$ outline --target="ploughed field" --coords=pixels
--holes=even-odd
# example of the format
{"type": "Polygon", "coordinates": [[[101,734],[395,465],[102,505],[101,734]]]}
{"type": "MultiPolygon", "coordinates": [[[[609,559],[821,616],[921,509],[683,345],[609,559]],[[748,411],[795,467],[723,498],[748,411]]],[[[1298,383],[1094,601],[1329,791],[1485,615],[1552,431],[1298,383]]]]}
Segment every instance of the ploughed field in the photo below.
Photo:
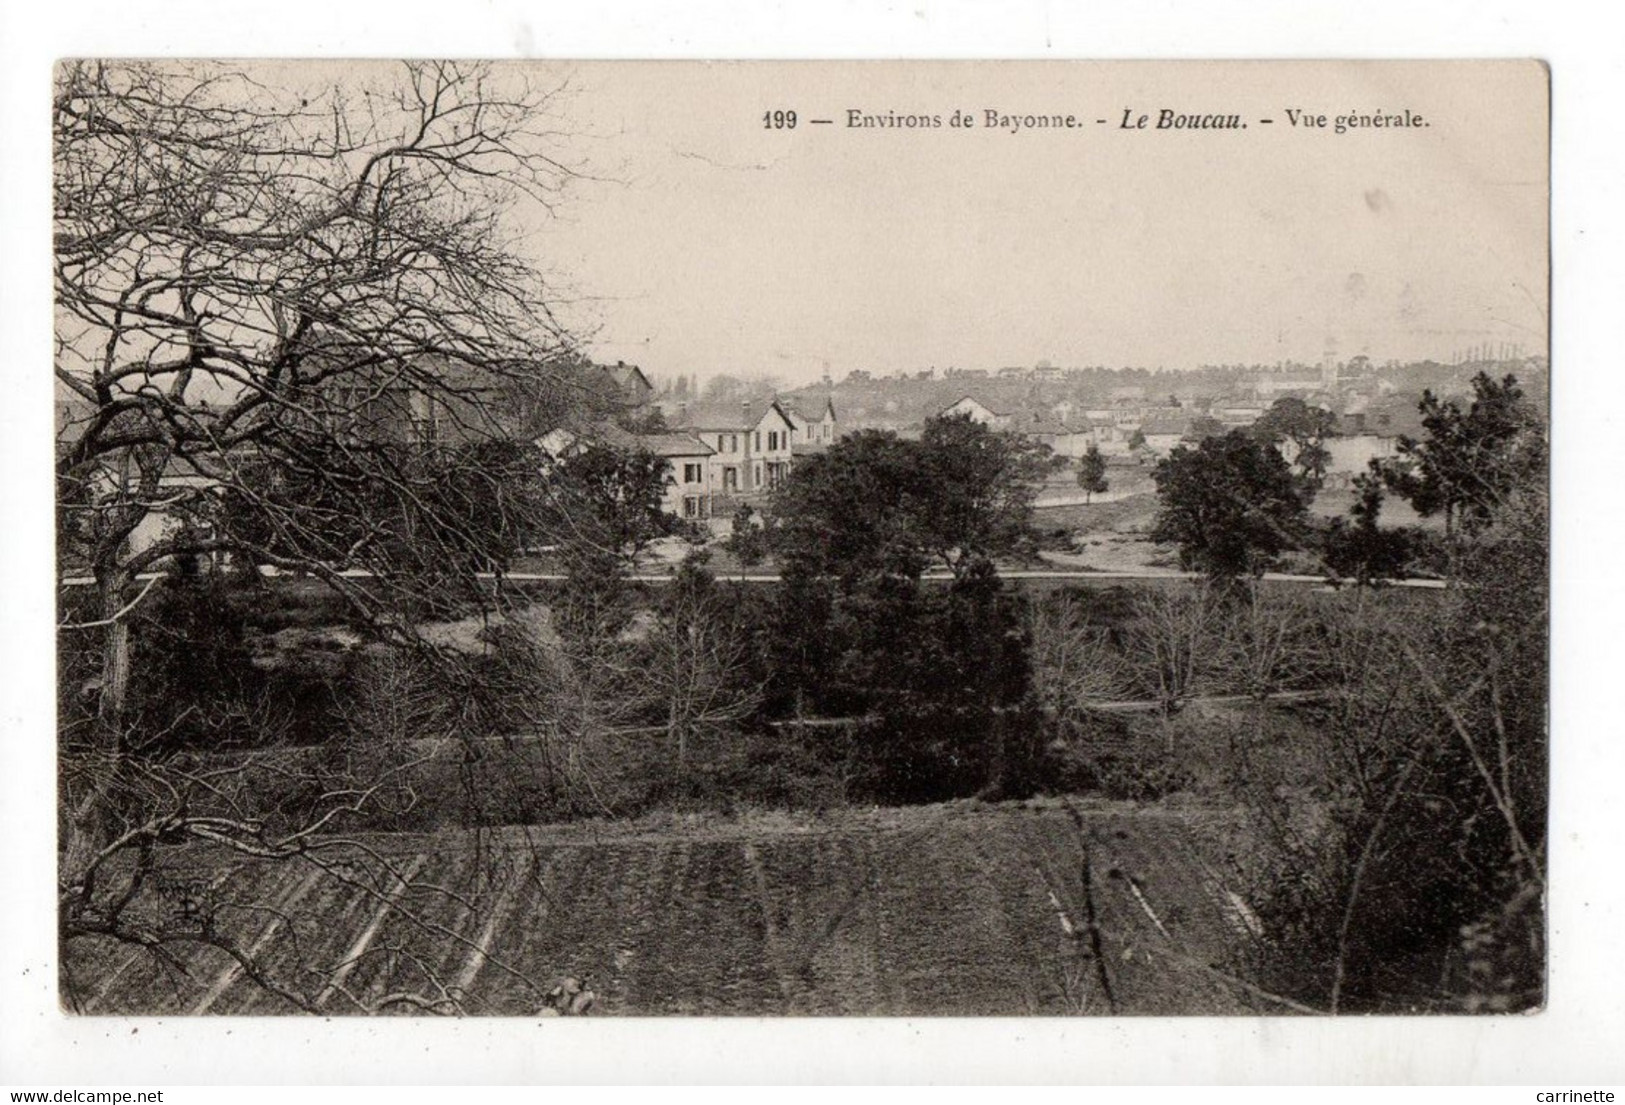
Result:
{"type": "MultiPolygon", "coordinates": [[[[1209,1014],[1281,1011],[1256,999],[1246,981],[1252,919],[1216,867],[1218,812],[1075,800],[1024,804],[968,803],[800,816],[764,814],[728,822],[674,819],[663,825],[572,826],[366,837],[346,860],[269,862],[182,848],[158,859],[170,896],[140,904],[169,935],[160,954],[100,937],[75,939],[64,950],[64,970],[78,1009],[91,1014],[277,1014],[300,1009],[251,977],[254,973],[299,993],[320,1012],[340,1016],[405,994],[472,1015],[535,1015],[557,976],[582,978],[598,997],[593,1015],[944,1015],[1209,1014]],[[244,963],[185,935],[175,887],[189,887],[212,927],[246,953],[244,963]]],[[[422,1012],[424,1006],[403,1000],[382,1006],[392,1012],[422,1012]]]]}

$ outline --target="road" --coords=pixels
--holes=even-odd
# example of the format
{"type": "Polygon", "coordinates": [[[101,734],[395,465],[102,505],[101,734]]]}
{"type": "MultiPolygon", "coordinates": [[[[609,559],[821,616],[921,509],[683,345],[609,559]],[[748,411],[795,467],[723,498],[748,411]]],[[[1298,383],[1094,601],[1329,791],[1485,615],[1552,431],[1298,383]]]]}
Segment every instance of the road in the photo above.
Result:
{"type": "MultiPolygon", "coordinates": [[[[1111,581],[1156,580],[1199,580],[1199,573],[1160,569],[1113,570],[1043,569],[1011,569],[998,572],[1000,578],[1009,581],[1072,581],[1081,583],[1111,581]]],[[[1264,573],[1264,582],[1325,587],[1331,586],[1324,576],[1306,574],[1264,573]]],[[[721,573],[717,578],[731,582],[765,584],[782,582],[782,575],[775,573],[721,573]]],[[[512,572],[500,577],[507,582],[562,582],[569,578],[565,573],[512,572]]],[[[1383,585],[1411,589],[1445,589],[1445,581],[1433,579],[1380,580],[1383,585]]],[[[670,583],[675,576],[668,573],[638,573],[627,577],[632,582],[658,584],[670,583]]],[[[61,579],[60,585],[66,587],[91,586],[95,581],[91,576],[72,576],[61,579]]],[[[358,568],[338,573],[344,578],[359,579],[370,578],[372,573],[358,568]]],[[[948,573],[930,572],[921,577],[926,581],[947,582],[953,578],[948,573]]],[[[272,568],[262,568],[262,573],[270,579],[292,574],[272,568]]],[[[144,582],[160,577],[166,573],[144,573],[136,576],[136,582],[144,582]]],[[[497,579],[496,573],[480,572],[478,578],[492,580],[497,579]]]]}

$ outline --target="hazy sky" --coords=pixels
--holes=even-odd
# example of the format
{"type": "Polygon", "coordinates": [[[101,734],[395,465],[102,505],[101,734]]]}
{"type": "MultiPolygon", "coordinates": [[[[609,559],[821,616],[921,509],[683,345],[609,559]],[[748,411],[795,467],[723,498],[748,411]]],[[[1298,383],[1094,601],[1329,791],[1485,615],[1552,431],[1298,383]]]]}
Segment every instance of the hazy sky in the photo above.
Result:
{"type": "Polygon", "coordinates": [[[1547,195],[1546,73],[1533,62],[1359,63],[621,63],[549,65],[542,76],[568,75],[574,150],[605,180],[583,182],[532,240],[578,298],[573,316],[594,327],[593,354],[638,362],[654,373],[776,374],[794,382],[848,370],[1053,363],[1184,367],[1205,362],[1318,360],[1331,341],[1340,357],[1444,358],[1474,342],[1516,342],[1535,352],[1546,345],[1547,195]],[[1292,127],[1286,108],[1321,114],[1420,112],[1430,127],[1348,131],[1292,127]],[[985,111],[1077,115],[1082,128],[1013,133],[985,128],[985,111]],[[1199,132],[1154,129],[1161,112],[1240,114],[1248,130],[1199,132]],[[849,110],[942,116],[940,129],[849,128],[849,110]],[[764,111],[796,109],[794,131],[764,129],[764,111]],[[1145,131],[1120,129],[1124,109],[1151,116],[1145,131]],[[947,126],[956,108],[975,115],[974,130],[947,126]]]}

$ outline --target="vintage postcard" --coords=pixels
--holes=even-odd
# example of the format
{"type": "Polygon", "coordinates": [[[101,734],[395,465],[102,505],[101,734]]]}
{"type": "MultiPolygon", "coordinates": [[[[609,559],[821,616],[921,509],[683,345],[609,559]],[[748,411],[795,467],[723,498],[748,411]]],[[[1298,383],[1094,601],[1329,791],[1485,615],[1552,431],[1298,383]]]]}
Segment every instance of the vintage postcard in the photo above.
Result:
{"type": "Polygon", "coordinates": [[[52,93],[60,1004],[69,1015],[1086,1017],[1531,1012],[1547,1003],[1548,70],[1537,61],[981,62],[139,61],[61,60],[52,93]]]}

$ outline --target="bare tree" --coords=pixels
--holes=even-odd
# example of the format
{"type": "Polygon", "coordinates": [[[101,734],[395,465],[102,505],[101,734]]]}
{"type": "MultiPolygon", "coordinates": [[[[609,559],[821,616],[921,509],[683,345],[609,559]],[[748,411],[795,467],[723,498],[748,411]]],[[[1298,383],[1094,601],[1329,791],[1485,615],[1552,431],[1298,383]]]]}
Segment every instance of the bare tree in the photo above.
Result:
{"type": "Polygon", "coordinates": [[[1032,602],[1027,608],[1028,635],[1032,643],[1031,663],[1034,688],[1043,706],[1064,724],[1077,720],[1093,704],[1124,697],[1126,665],[1120,650],[1112,646],[1107,630],[1090,623],[1084,600],[1064,592],[1046,600],[1032,602]]]}
{"type": "Polygon", "coordinates": [[[1417,615],[1410,607],[1409,596],[1361,588],[1326,604],[1321,616],[1320,660],[1330,692],[1319,711],[1342,791],[1353,801],[1368,805],[1380,804],[1395,771],[1410,758],[1405,734],[1418,730],[1419,686],[1402,653],[1401,644],[1418,638],[1417,615]]]}
{"type": "MultiPolygon", "coordinates": [[[[91,576],[95,608],[64,623],[62,633],[99,639],[94,718],[63,739],[62,927],[65,940],[91,934],[162,950],[166,941],[135,919],[150,889],[155,847],[204,840],[247,858],[324,863],[331,831],[377,794],[380,778],[354,776],[315,795],[294,820],[268,818],[231,797],[217,766],[201,773],[174,756],[137,755],[127,705],[133,677],[130,624],[155,584],[143,575],[195,556],[312,574],[344,597],[355,615],[389,638],[409,641],[424,598],[437,593],[484,601],[478,571],[497,566],[524,504],[509,478],[527,462],[501,442],[570,408],[577,385],[560,360],[571,343],[548,305],[556,301],[514,234],[514,215],[550,210],[576,171],[559,157],[558,93],[484,67],[430,62],[347,74],[335,87],[295,86],[282,73],[202,64],[70,62],[58,67],[53,103],[60,570],[91,576]]],[[[251,976],[292,995],[243,944],[215,941],[251,976]]],[[[367,892],[389,898],[404,875],[383,862],[364,883],[367,892]]],[[[398,1002],[445,1011],[459,998],[429,985],[398,1002]]]]}
{"type": "Polygon", "coordinates": [[[1309,669],[1312,653],[1306,647],[1310,625],[1309,612],[1299,597],[1266,588],[1253,580],[1240,600],[1229,605],[1225,612],[1221,664],[1224,679],[1232,688],[1261,701],[1299,680],[1309,669]]]}
{"type": "Polygon", "coordinates": [[[571,588],[550,613],[558,632],[548,646],[535,652],[542,693],[534,703],[535,730],[550,747],[547,757],[560,784],[582,793],[593,812],[614,815],[620,811],[615,800],[598,783],[611,772],[603,764],[612,757],[616,743],[627,738],[645,717],[650,700],[645,663],[645,642],[650,628],[646,619],[641,619],[624,580],[609,566],[593,585],[582,584],[571,588]]]}
{"type": "Polygon", "coordinates": [[[719,590],[713,578],[692,562],[683,564],[651,634],[648,673],[650,695],[664,706],[675,774],[680,782],[687,774],[690,742],[698,732],[736,723],[749,716],[762,699],[762,688],[746,682],[740,674],[748,669],[749,638],[730,609],[728,596],[719,590]]]}
{"type": "Polygon", "coordinates": [[[1218,627],[1221,604],[1216,592],[1204,581],[1187,588],[1149,589],[1135,596],[1134,617],[1128,629],[1129,653],[1134,657],[1137,674],[1155,696],[1165,717],[1171,717],[1187,699],[1200,690],[1215,664],[1220,642],[1218,627]]]}

